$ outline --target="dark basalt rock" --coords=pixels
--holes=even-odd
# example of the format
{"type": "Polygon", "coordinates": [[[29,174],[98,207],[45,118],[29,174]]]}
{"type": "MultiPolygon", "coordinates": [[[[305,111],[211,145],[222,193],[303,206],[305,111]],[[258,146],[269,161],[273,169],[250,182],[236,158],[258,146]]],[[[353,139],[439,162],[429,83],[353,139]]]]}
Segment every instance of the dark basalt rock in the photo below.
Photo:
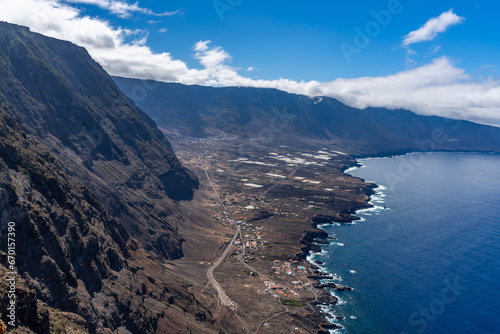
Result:
{"type": "Polygon", "coordinates": [[[300,242],[306,246],[301,248],[301,252],[296,256],[305,260],[307,256],[310,252],[320,252],[321,248],[316,242],[318,239],[323,240],[328,237],[328,233],[322,230],[318,229],[313,230],[304,232],[300,242]]]}
{"type": "MultiPolygon", "coordinates": [[[[124,95],[109,76],[88,54],[86,50],[71,43],[32,33],[25,28],[2,22],[0,27],[0,105],[19,125],[25,133],[33,137],[61,162],[61,166],[67,173],[83,183],[114,217],[120,219],[130,234],[162,258],[173,259],[182,256],[182,237],[176,233],[176,223],[182,219],[174,201],[190,200],[199,183],[195,175],[181,165],[170,144],[152,120],[124,95]],[[147,230],[157,231],[152,236],[147,230]]],[[[46,192],[57,190],[57,179],[48,180],[46,192]]],[[[59,202],[64,200],[59,192],[59,198],[59,202]]]]}
{"type": "Polygon", "coordinates": [[[345,328],[344,327],[338,324],[331,323],[327,322],[329,323],[324,322],[326,323],[321,323],[320,326],[325,329],[329,329],[332,330],[337,329],[337,330],[341,329],[345,328]]]}
{"type": "Polygon", "coordinates": [[[345,223],[349,223],[356,220],[360,220],[360,218],[346,213],[338,213],[337,215],[333,216],[325,215],[321,214],[313,216],[312,221],[317,225],[327,224],[331,224],[335,222],[345,223]]]}
{"type": "Polygon", "coordinates": [[[319,289],[330,288],[334,289],[338,291],[349,291],[353,288],[334,283],[325,283],[323,284],[313,284],[314,287],[319,289]]]}
{"type": "Polygon", "coordinates": [[[262,220],[269,218],[273,216],[273,214],[265,210],[262,210],[255,214],[255,216],[248,219],[246,220],[249,222],[257,221],[262,220]]]}
{"type": "MultiPolygon", "coordinates": [[[[54,330],[48,311],[64,314],[63,318],[82,328],[81,333],[108,333],[126,330],[131,333],[200,332],[204,326],[214,324],[214,317],[176,277],[161,265],[163,260],[182,257],[182,238],[176,225],[183,220],[175,201],[190,199],[198,185],[198,179],[180,163],[168,142],[153,121],[124,96],[107,74],[83,49],[70,43],[32,33],[25,28],[0,21],[0,163],[0,244],[7,244],[7,222],[16,222],[18,270],[24,289],[17,291],[20,325],[25,332],[48,333],[54,330]]],[[[2,309],[6,296],[2,287],[0,295],[0,314],[5,315],[2,309]]],[[[0,255],[0,271],[5,269],[6,261],[0,255]]]]}
{"type": "Polygon", "coordinates": [[[329,334],[330,332],[329,330],[325,329],[320,329],[315,333],[318,334],[329,334]]]}
{"type": "Polygon", "coordinates": [[[320,293],[317,300],[313,302],[311,302],[311,304],[316,305],[333,305],[337,303],[338,303],[338,298],[332,295],[326,291],[322,291],[321,295],[320,293]]]}
{"type": "Polygon", "coordinates": [[[318,280],[323,279],[333,279],[333,276],[327,274],[324,274],[320,275],[308,275],[307,277],[311,279],[316,279],[318,280]]]}
{"type": "Polygon", "coordinates": [[[327,241],[328,240],[322,239],[316,239],[315,242],[316,243],[320,245],[328,245],[331,243],[327,241]]]}

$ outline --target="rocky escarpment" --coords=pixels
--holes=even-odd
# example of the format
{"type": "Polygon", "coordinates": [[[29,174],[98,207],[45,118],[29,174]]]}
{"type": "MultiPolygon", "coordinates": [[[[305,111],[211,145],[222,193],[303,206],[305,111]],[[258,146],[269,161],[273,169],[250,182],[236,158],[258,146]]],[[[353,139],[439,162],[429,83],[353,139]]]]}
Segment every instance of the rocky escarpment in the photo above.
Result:
{"type": "MultiPolygon", "coordinates": [[[[203,314],[207,325],[213,319],[209,310],[203,308],[185,288],[183,283],[143,255],[140,246],[129,235],[121,223],[110,215],[97,198],[79,181],[66,173],[57,158],[41,145],[32,140],[19,127],[13,119],[0,108],[0,244],[7,245],[7,222],[15,222],[17,270],[20,274],[16,294],[18,299],[17,326],[28,328],[36,333],[50,333],[58,321],[50,321],[48,308],[59,309],[69,314],[70,320],[79,319],[76,313],[85,319],[85,328],[91,333],[105,333],[122,328],[122,333],[163,333],[167,327],[179,330],[197,329],[196,314],[203,314]]],[[[0,310],[8,306],[7,290],[2,290],[0,297],[0,310]]],[[[3,251],[0,255],[0,269],[8,264],[3,251]]],[[[80,324],[65,320],[69,328],[80,324]]],[[[5,323],[7,312],[1,312],[5,323]]]]}
{"type": "MultiPolygon", "coordinates": [[[[22,333],[47,333],[56,331],[102,333],[157,333],[180,332],[210,333],[218,330],[211,312],[189,288],[185,278],[164,266],[165,260],[181,258],[183,239],[177,229],[182,220],[176,201],[190,199],[198,184],[196,177],[181,165],[168,142],[150,119],[123,95],[106,73],[89,56],[85,50],[72,44],[32,33],[26,28],[0,22],[0,245],[7,245],[6,234],[8,221],[16,223],[18,286],[15,291],[21,298],[18,305],[18,330],[22,333]]],[[[5,309],[7,300],[3,289],[0,295],[0,310],[5,309]]],[[[5,254],[0,252],[0,272],[5,269],[5,254]]]]}
{"type": "Polygon", "coordinates": [[[17,309],[16,318],[18,319],[16,328],[12,329],[8,323],[12,321],[9,317],[7,322],[4,315],[11,313],[7,308],[10,301],[7,292],[10,288],[8,279],[12,277],[8,272],[10,271],[3,265],[6,261],[6,253],[0,251],[0,292],[0,313],[2,317],[0,324],[0,332],[9,328],[9,333],[18,334],[23,333],[60,333],[65,331],[68,333],[81,334],[88,333],[88,330],[85,319],[74,313],[62,311],[51,307],[37,299],[36,291],[29,288],[26,281],[18,276],[15,292],[17,309]]]}
{"type": "MultiPolygon", "coordinates": [[[[122,225],[109,216],[103,207],[87,189],[63,172],[59,162],[42,147],[29,140],[10,117],[0,110],[0,119],[2,126],[0,131],[0,208],[2,215],[2,244],[6,244],[7,222],[16,223],[18,271],[22,273],[27,285],[37,292],[38,298],[55,307],[64,309],[91,317],[91,309],[90,295],[101,290],[104,279],[126,267],[124,258],[129,256],[126,245],[128,236],[122,225]]],[[[96,320],[88,322],[95,325],[96,320]]]]}
{"type": "Polygon", "coordinates": [[[0,106],[15,119],[26,133],[35,137],[54,155],[61,161],[61,165],[67,173],[85,184],[115,218],[119,218],[130,233],[160,258],[174,259],[182,256],[182,237],[178,235],[176,224],[182,219],[173,201],[191,199],[198,184],[196,177],[181,165],[168,142],[152,120],[125,97],[103,69],[89,56],[86,50],[70,43],[32,33],[27,28],[0,22],[0,106]]]}

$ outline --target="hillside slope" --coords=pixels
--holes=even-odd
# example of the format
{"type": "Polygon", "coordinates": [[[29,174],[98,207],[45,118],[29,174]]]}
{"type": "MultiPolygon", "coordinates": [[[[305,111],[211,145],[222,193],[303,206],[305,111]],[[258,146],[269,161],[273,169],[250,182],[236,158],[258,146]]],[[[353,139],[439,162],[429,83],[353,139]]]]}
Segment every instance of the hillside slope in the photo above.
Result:
{"type": "MultiPolygon", "coordinates": [[[[196,314],[203,314],[208,321],[212,319],[209,310],[200,305],[193,294],[187,291],[183,282],[146,257],[139,245],[129,235],[119,220],[112,217],[89,189],[76,179],[66,173],[59,160],[45,148],[27,135],[9,115],[0,108],[0,202],[1,224],[0,243],[7,245],[7,222],[14,222],[16,231],[16,248],[17,270],[20,275],[16,292],[18,326],[36,333],[53,333],[55,324],[53,313],[65,315],[67,328],[80,324],[77,314],[85,319],[84,324],[89,333],[110,333],[120,328],[122,333],[160,333],[183,330],[208,331],[204,326],[197,325],[196,314]]],[[[0,310],[5,323],[8,303],[7,290],[2,290],[0,297],[0,310]]],[[[6,254],[3,250],[0,254],[0,273],[5,279],[6,254]]]]}
{"type": "Polygon", "coordinates": [[[0,30],[0,106],[14,118],[27,133],[37,138],[54,154],[58,157],[66,171],[90,188],[113,216],[120,219],[130,233],[163,258],[177,258],[182,256],[181,237],[177,235],[175,223],[181,219],[173,201],[191,199],[198,184],[196,177],[181,165],[168,142],[152,120],[125,97],[102,68],[90,58],[86,50],[72,44],[29,32],[28,28],[2,23],[0,30]]]}
{"type": "MultiPolygon", "coordinates": [[[[189,289],[193,280],[165,267],[166,260],[181,258],[183,238],[178,231],[183,221],[178,202],[191,199],[198,184],[197,178],[180,163],[168,142],[152,120],[125,97],[102,68],[92,60],[85,50],[70,43],[31,33],[27,28],[0,22],[0,244],[7,245],[7,222],[15,222],[18,281],[15,294],[18,299],[18,333],[51,333],[65,327],[68,332],[111,333],[175,333],[179,332],[210,333],[219,331],[209,307],[201,303],[198,295],[189,289]]],[[[0,296],[0,314],[6,323],[7,291],[2,289],[0,296]]],[[[0,253],[0,275],[4,277],[7,265],[6,248],[2,245],[0,253]]]]}
{"type": "Polygon", "coordinates": [[[380,108],[369,108],[362,110],[349,107],[335,99],[326,97],[314,98],[288,93],[274,89],[235,87],[218,88],[155,82],[117,77],[112,77],[118,86],[171,137],[204,137],[223,134],[237,136],[244,138],[259,138],[279,144],[316,140],[329,141],[355,155],[373,155],[420,150],[455,150],[500,151],[500,129],[493,127],[438,117],[421,116],[406,110],[391,110],[380,108]]]}

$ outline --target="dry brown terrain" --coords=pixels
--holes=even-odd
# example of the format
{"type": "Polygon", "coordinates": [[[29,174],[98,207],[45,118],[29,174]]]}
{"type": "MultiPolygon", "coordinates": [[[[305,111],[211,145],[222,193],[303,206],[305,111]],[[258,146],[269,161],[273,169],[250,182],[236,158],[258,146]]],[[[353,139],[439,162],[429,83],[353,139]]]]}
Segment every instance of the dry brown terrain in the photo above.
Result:
{"type": "Polygon", "coordinates": [[[318,243],[327,242],[325,233],[314,226],[333,220],[348,222],[355,218],[350,214],[365,205],[373,185],[341,173],[345,168],[356,163],[352,157],[310,145],[297,150],[287,147],[263,149],[250,153],[239,151],[239,142],[230,140],[184,141],[173,142],[178,156],[186,166],[196,173],[200,181],[200,188],[193,201],[183,202],[181,211],[186,220],[179,232],[186,240],[183,246],[184,258],[172,262],[170,266],[186,277],[193,277],[191,289],[213,303],[215,320],[228,323],[227,333],[304,333],[327,332],[324,328],[328,323],[315,305],[324,302],[336,302],[326,290],[313,288],[319,281],[313,277],[318,275],[315,266],[306,261],[305,257],[311,248],[318,250],[318,243]],[[236,306],[234,311],[217,303],[217,293],[206,277],[207,270],[221,254],[233,236],[236,228],[227,216],[200,164],[200,158],[223,202],[234,220],[240,222],[244,240],[237,239],[228,255],[214,272],[214,278],[236,306]],[[247,267],[239,260],[244,245],[244,258],[247,267]]]}

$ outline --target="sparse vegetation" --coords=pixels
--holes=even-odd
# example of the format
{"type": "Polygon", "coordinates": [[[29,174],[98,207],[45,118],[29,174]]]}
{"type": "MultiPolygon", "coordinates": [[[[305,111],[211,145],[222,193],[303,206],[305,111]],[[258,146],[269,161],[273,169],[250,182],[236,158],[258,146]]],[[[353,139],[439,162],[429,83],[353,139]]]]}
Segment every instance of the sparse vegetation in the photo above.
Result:
{"type": "Polygon", "coordinates": [[[242,275],[254,276],[258,276],[257,273],[256,273],[252,271],[247,270],[243,270],[242,275]]]}
{"type": "Polygon", "coordinates": [[[54,324],[54,334],[67,334],[66,325],[66,321],[62,320],[54,324]]]}
{"type": "Polygon", "coordinates": [[[302,307],[302,305],[298,300],[285,298],[281,298],[279,301],[280,304],[290,306],[298,307],[302,307]]]}

